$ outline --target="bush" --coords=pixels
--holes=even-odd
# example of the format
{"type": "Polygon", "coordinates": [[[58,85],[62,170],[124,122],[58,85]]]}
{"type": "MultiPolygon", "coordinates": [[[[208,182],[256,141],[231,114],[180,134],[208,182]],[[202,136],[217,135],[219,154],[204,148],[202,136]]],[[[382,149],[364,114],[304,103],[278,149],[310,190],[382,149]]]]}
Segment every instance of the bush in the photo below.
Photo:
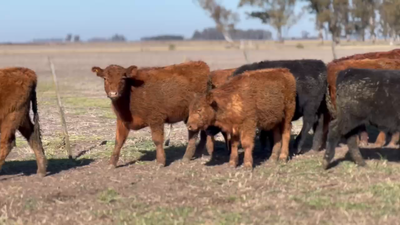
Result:
{"type": "Polygon", "coordinates": [[[299,42],[296,46],[296,48],[300,49],[304,49],[304,45],[300,43],[299,42]]]}
{"type": "Polygon", "coordinates": [[[169,50],[172,51],[174,51],[176,47],[174,44],[170,44],[169,46],[169,50]]]}

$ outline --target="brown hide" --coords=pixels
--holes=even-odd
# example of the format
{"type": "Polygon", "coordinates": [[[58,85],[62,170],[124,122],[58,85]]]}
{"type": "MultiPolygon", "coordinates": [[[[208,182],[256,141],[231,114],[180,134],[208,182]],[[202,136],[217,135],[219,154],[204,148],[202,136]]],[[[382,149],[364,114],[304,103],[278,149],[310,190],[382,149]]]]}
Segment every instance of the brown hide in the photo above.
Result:
{"type": "Polygon", "coordinates": [[[37,109],[36,91],[37,77],[34,71],[26,68],[6,68],[0,70],[0,152],[0,170],[12,148],[15,144],[15,133],[18,129],[22,135],[26,138],[30,146],[35,153],[38,167],[37,173],[43,177],[46,173],[47,162],[44,153],[40,137],[39,115],[37,109]],[[34,125],[30,119],[29,112],[31,103],[34,116],[34,125]]]}
{"type": "Polygon", "coordinates": [[[279,159],[286,160],[288,155],[288,145],[290,137],[290,125],[295,109],[296,84],[295,79],[288,69],[278,69],[268,69],[252,71],[248,71],[239,76],[233,77],[226,83],[192,102],[188,124],[189,129],[197,129],[202,126],[215,125],[232,136],[232,150],[230,164],[236,166],[238,161],[237,154],[238,139],[240,139],[245,150],[245,158],[244,163],[246,167],[252,167],[252,151],[254,144],[255,131],[257,127],[261,130],[273,130],[276,137],[274,140],[275,144],[272,158],[277,157],[282,142],[282,150],[279,159]]]}
{"type": "MultiPolygon", "coordinates": [[[[120,150],[130,130],[137,130],[149,126],[151,130],[153,139],[157,149],[157,160],[160,164],[165,165],[165,154],[162,146],[164,135],[164,123],[174,123],[186,120],[189,112],[189,104],[197,95],[205,93],[210,72],[208,65],[201,61],[197,61],[162,67],[137,69],[139,68],[132,66],[127,69],[116,65],[111,65],[103,70],[96,66],[91,70],[101,77],[105,79],[105,89],[106,93],[112,100],[112,105],[117,118],[117,123],[116,146],[110,163],[116,167],[120,150]]],[[[189,133],[189,141],[186,158],[191,158],[191,152],[194,151],[194,147],[197,133],[189,133]]]]}

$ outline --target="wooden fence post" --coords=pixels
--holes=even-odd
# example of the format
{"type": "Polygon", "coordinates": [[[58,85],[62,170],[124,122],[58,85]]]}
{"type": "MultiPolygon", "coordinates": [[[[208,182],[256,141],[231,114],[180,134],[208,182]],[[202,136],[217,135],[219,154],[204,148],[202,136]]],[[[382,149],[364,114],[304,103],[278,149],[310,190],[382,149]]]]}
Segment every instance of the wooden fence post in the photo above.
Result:
{"type": "Polygon", "coordinates": [[[61,120],[63,131],[64,138],[65,144],[66,149],[68,154],[69,159],[73,159],[73,158],[70,146],[69,137],[63,108],[59,92],[58,87],[57,81],[57,77],[55,72],[55,68],[53,63],[49,56],[48,59],[48,60],[51,71],[52,74],[55,87],[55,91],[56,93],[58,106],[60,113],[61,120]]]}

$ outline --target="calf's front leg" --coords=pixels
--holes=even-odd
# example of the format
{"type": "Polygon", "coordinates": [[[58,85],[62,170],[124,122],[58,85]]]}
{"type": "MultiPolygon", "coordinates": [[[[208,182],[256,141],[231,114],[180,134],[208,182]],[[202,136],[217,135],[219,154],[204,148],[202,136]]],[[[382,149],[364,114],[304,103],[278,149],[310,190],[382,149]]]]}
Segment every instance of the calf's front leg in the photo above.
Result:
{"type": "Polygon", "coordinates": [[[244,149],[244,166],[246,169],[250,169],[253,168],[253,159],[252,155],[254,147],[254,140],[256,132],[255,131],[255,127],[254,129],[250,128],[243,131],[242,130],[241,139],[242,146],[244,149]]]}
{"type": "Polygon", "coordinates": [[[110,165],[114,168],[116,167],[119,159],[120,153],[120,151],[125,142],[127,138],[129,133],[129,129],[122,120],[117,120],[116,135],[115,141],[115,145],[110,161],[110,165]]]}
{"type": "Polygon", "coordinates": [[[236,167],[238,164],[239,159],[238,155],[239,137],[238,135],[231,134],[231,152],[230,156],[229,165],[232,167],[236,167]]]}

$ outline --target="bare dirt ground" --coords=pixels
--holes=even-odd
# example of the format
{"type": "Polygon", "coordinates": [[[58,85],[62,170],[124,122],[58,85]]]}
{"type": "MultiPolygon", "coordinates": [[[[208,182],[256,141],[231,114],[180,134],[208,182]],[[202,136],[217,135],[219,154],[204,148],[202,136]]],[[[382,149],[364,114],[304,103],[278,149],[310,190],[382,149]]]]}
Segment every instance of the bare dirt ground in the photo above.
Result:
{"type": "MultiPolygon", "coordinates": [[[[253,171],[247,171],[240,167],[233,169],[227,166],[228,157],[224,151],[224,143],[218,142],[218,162],[208,166],[206,157],[184,164],[180,161],[186,146],[186,130],[182,123],[174,125],[170,146],[166,150],[168,166],[160,169],[155,164],[155,149],[148,129],[132,132],[125,146],[117,169],[108,169],[108,161],[113,145],[115,126],[115,117],[111,110],[109,101],[105,96],[102,80],[96,77],[90,70],[92,66],[104,67],[110,64],[149,66],[158,66],[180,63],[185,59],[206,61],[212,69],[237,67],[245,63],[242,51],[233,49],[221,50],[198,47],[198,50],[179,50],[171,51],[159,50],[147,51],[142,49],[151,47],[95,45],[97,46],[0,46],[0,67],[24,66],[35,70],[39,76],[38,99],[44,147],[49,160],[48,175],[44,178],[37,177],[35,159],[25,140],[18,136],[17,147],[13,149],[0,175],[0,224],[307,224],[400,224],[398,214],[400,207],[399,156],[398,149],[361,149],[369,168],[359,168],[346,157],[347,148],[344,144],[337,148],[336,161],[338,165],[327,171],[322,170],[321,161],[323,153],[314,154],[310,153],[292,158],[287,164],[264,164],[266,154],[255,148],[256,166],[253,171]],[[63,145],[60,122],[47,56],[52,56],[58,77],[74,154],[80,156],[74,161],[68,160],[63,145]]],[[[327,62],[331,60],[330,47],[307,47],[300,49],[293,47],[272,46],[248,51],[249,60],[318,58],[327,62]]],[[[342,48],[338,47],[338,57],[352,54],[371,51],[390,50],[386,47],[372,47],[342,48]]],[[[293,136],[297,134],[301,126],[301,120],[294,123],[293,136]]]]}

